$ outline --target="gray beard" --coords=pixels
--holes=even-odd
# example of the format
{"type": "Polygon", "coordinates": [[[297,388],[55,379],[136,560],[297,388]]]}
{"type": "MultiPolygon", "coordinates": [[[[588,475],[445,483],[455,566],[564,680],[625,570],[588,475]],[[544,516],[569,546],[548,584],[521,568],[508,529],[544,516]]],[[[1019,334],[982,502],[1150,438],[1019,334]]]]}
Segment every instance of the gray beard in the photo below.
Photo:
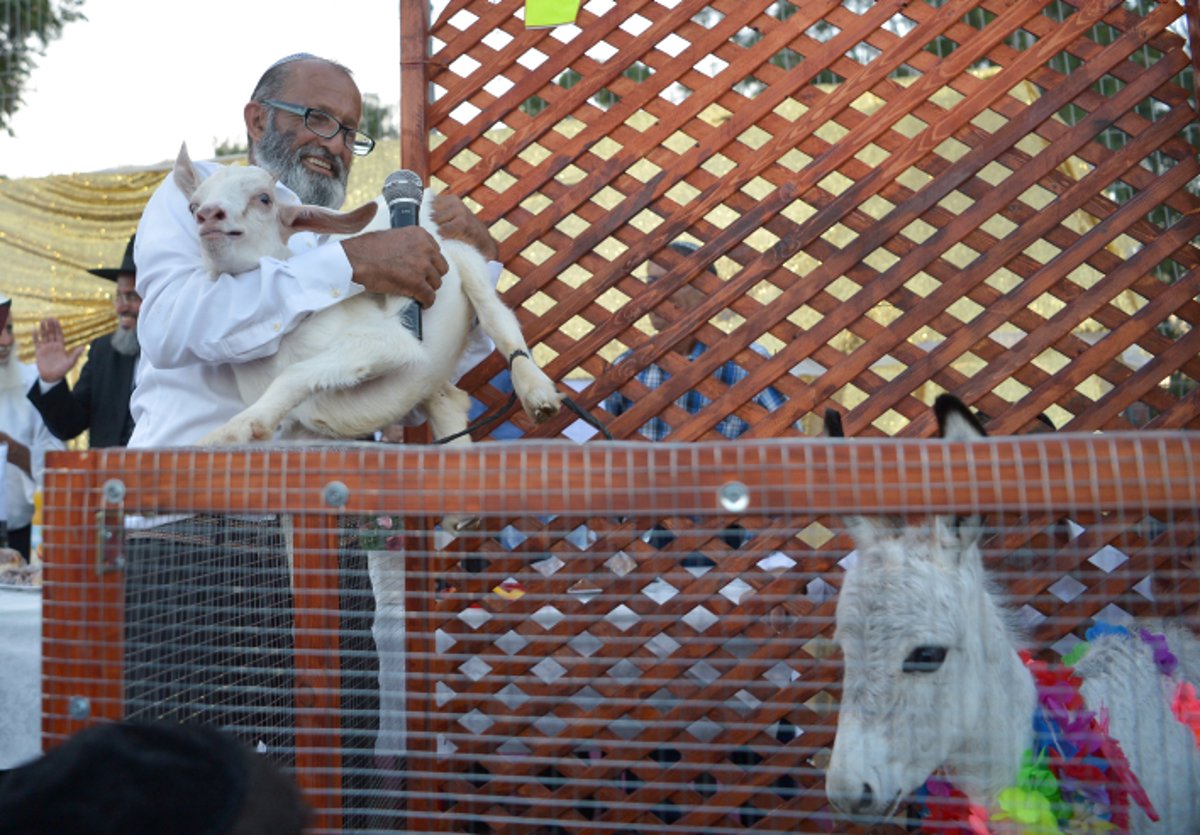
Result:
{"type": "Polygon", "coordinates": [[[137,356],[140,352],[140,344],[137,336],[136,327],[127,329],[119,328],[111,335],[111,343],[114,351],[121,355],[130,356],[137,356]]]}
{"type": "Polygon", "coordinates": [[[263,137],[253,150],[251,162],[273,173],[286,186],[296,193],[303,203],[333,209],[340,209],[345,200],[348,172],[341,159],[330,154],[320,146],[292,148],[296,135],[276,131],[273,118],[263,137]],[[316,174],[303,166],[302,159],[309,156],[314,156],[328,161],[334,172],[334,178],[316,174]]]}

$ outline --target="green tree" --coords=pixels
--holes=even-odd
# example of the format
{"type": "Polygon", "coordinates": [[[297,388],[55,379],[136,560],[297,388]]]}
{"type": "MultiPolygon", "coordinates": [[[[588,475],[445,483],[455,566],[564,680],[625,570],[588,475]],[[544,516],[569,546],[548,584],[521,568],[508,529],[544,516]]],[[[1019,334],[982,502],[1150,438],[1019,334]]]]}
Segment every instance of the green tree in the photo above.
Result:
{"type": "Polygon", "coordinates": [[[218,142],[214,139],[214,156],[219,158],[230,156],[245,155],[249,149],[244,137],[239,139],[231,138],[227,138],[218,142]]]}
{"type": "Polygon", "coordinates": [[[359,128],[375,139],[395,138],[399,136],[397,113],[398,108],[394,105],[384,105],[377,93],[368,93],[363,96],[363,112],[359,128]]]}
{"type": "Polygon", "coordinates": [[[35,65],[34,56],[42,54],[50,42],[61,35],[65,25],[76,20],[86,19],[80,10],[84,0],[0,0],[0,127],[11,133],[11,118],[22,103],[21,90],[35,65]]]}

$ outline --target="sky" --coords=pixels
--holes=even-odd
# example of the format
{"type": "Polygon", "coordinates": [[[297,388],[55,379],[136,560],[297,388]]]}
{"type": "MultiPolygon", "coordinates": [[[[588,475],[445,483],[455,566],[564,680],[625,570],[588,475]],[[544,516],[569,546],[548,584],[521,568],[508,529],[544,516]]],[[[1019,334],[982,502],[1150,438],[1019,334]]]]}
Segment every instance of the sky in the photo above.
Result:
{"type": "MultiPolygon", "coordinates": [[[[91,172],[152,165],[174,159],[183,140],[194,158],[209,158],[215,145],[226,140],[244,143],[242,108],[261,73],[276,59],[302,50],[342,62],[352,70],[362,92],[378,94],[383,104],[396,104],[399,96],[399,0],[209,0],[193,8],[151,0],[85,0],[83,11],[88,19],[66,25],[61,37],[46,48],[22,93],[24,103],[11,122],[14,137],[0,131],[0,174],[15,178],[91,172]]],[[[433,0],[435,15],[448,0],[433,0]]]]}

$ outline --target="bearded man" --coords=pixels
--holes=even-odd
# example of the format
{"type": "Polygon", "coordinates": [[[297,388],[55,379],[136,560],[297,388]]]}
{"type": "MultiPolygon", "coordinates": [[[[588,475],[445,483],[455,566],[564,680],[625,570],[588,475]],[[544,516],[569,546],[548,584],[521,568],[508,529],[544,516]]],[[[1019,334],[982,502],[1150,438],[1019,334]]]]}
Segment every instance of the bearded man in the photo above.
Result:
{"type": "MultiPolygon", "coordinates": [[[[132,403],[135,426],[130,448],[190,446],[244,409],[231,366],[275,354],[283,337],[306,317],[361,292],[408,296],[428,308],[448,267],[434,238],[418,225],[402,228],[378,228],[338,241],[299,231],[288,239],[290,258],[262,258],[255,269],[236,275],[211,276],[204,266],[196,223],[174,178],[168,176],[152,195],[136,232],[137,289],[143,300],[138,329],[142,352],[132,403]]],[[[246,517],[246,508],[232,506],[204,516],[139,517],[126,536],[125,717],[214,724],[227,728],[285,765],[291,762],[294,742],[291,574],[284,530],[276,518],[246,517]]],[[[305,53],[275,61],[260,78],[243,110],[249,144],[249,161],[278,176],[274,200],[341,208],[352,161],[371,152],[376,142],[360,129],[363,98],[348,68],[305,53]]],[[[401,778],[395,770],[380,770],[376,764],[404,752],[376,751],[378,665],[371,633],[374,605],[364,551],[350,542],[338,554],[341,598],[340,721],[343,753],[342,822],[347,832],[369,827],[404,830],[399,818],[386,824],[365,810],[382,803],[399,816],[402,797],[388,797],[382,788],[401,778]]],[[[430,216],[444,238],[465,240],[491,260],[493,283],[499,276],[498,249],[488,230],[456,196],[439,195],[430,216]]],[[[201,177],[209,177],[218,163],[196,162],[201,177]]],[[[482,355],[494,348],[487,339],[482,355]]]]}
{"type": "MultiPolygon", "coordinates": [[[[204,269],[197,230],[186,200],[171,176],[166,178],[146,204],[136,237],[137,289],[143,300],[138,325],[142,356],[131,406],[135,424],[131,448],[190,445],[244,409],[230,366],[275,354],[284,335],[310,315],[362,291],[407,296],[428,308],[448,266],[434,238],[418,226],[389,229],[385,210],[380,227],[340,241],[327,240],[307,232],[292,235],[288,243],[293,255],[285,260],[263,258],[258,269],[237,275],[212,276],[204,269]]],[[[363,99],[350,71],[340,64],[308,54],[296,54],[277,61],[260,78],[243,110],[249,147],[248,160],[279,177],[276,200],[341,208],[352,161],[371,152],[376,141],[359,129],[363,99]]],[[[499,278],[498,247],[485,227],[456,196],[441,194],[430,215],[443,237],[465,240],[491,260],[493,281],[499,278]]],[[[464,359],[464,371],[492,350],[491,344],[464,359]]],[[[220,166],[210,161],[195,163],[203,178],[220,166]]]]}
{"type": "Polygon", "coordinates": [[[49,432],[39,414],[25,397],[25,391],[36,378],[36,370],[18,360],[12,320],[10,316],[11,300],[0,295],[0,446],[6,449],[6,464],[0,477],[4,503],[0,510],[0,544],[14,549],[29,560],[35,492],[41,487],[44,453],[49,450],[63,449],[63,444],[49,432]]]}
{"type": "Polygon", "coordinates": [[[93,341],[88,348],[88,356],[73,390],[65,377],[80,359],[84,345],[68,350],[60,322],[53,317],[42,320],[34,335],[38,381],[28,390],[28,397],[41,415],[52,434],[61,440],[68,441],[87,431],[90,448],[121,447],[128,443],[135,426],[129,406],[140,348],[136,328],[141,302],[135,288],[136,270],[133,254],[135,239],[130,237],[120,268],[99,268],[88,271],[94,275],[115,282],[113,301],[118,325],[116,330],[93,341]]]}

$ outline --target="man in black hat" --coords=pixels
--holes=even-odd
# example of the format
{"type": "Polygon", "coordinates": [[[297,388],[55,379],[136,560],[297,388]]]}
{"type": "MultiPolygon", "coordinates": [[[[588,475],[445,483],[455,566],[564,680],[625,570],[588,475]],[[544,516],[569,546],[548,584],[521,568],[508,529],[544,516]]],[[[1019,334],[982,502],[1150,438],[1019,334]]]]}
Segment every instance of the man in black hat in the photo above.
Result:
{"type": "Polygon", "coordinates": [[[84,351],[82,345],[68,351],[60,322],[53,318],[43,319],[34,335],[36,361],[39,379],[29,390],[28,397],[42,416],[48,428],[57,438],[66,441],[88,430],[90,447],[126,446],[135,425],[129,407],[139,349],[136,326],[141,300],[135,289],[134,237],[130,237],[120,268],[89,269],[92,274],[115,282],[114,302],[118,325],[116,331],[93,340],[74,391],[64,379],[84,351]]]}

